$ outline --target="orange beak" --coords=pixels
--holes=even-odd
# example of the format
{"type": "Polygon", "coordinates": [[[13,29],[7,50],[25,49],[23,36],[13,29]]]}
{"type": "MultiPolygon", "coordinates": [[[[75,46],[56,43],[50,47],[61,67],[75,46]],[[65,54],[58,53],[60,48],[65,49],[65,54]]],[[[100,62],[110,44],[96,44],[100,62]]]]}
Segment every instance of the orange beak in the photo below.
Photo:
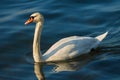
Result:
{"type": "Polygon", "coordinates": [[[29,24],[33,22],[33,18],[31,16],[25,23],[25,25],[29,24]]]}

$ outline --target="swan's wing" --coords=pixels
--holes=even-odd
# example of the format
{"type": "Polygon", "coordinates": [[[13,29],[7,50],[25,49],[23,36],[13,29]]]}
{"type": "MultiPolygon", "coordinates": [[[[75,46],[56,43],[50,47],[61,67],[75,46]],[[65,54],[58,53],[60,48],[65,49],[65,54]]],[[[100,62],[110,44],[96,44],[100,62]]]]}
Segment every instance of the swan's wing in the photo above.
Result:
{"type": "Polygon", "coordinates": [[[96,47],[99,41],[97,39],[89,37],[84,37],[72,36],[74,37],[70,37],[62,39],[54,44],[44,55],[43,53],[43,56],[47,62],[48,61],[59,60],[63,60],[75,57],[83,53],[85,53],[89,52],[92,48],[96,47]]]}
{"type": "Polygon", "coordinates": [[[44,55],[48,54],[54,50],[61,45],[66,43],[67,42],[74,40],[75,40],[79,37],[77,36],[73,36],[65,38],[64,38],[58,41],[49,48],[47,52],[42,55],[44,55]]]}

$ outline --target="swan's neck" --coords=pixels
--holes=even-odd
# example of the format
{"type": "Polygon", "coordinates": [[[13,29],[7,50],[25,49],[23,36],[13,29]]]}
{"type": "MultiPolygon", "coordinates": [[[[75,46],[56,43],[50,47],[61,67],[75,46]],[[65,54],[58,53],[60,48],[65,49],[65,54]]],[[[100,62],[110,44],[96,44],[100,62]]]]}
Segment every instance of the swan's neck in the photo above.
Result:
{"type": "Polygon", "coordinates": [[[40,41],[42,28],[42,23],[41,22],[37,22],[36,25],[34,36],[33,47],[33,57],[35,62],[41,62],[42,60],[42,55],[40,49],[40,41]]]}

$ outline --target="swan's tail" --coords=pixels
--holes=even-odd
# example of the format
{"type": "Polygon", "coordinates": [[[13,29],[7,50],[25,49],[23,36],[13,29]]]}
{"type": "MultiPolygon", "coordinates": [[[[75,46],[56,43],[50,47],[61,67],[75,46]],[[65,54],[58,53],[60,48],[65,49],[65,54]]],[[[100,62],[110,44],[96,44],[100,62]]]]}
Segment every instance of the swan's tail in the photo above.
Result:
{"type": "Polygon", "coordinates": [[[107,36],[108,32],[105,32],[105,33],[96,37],[95,38],[99,40],[100,41],[101,41],[107,36]]]}

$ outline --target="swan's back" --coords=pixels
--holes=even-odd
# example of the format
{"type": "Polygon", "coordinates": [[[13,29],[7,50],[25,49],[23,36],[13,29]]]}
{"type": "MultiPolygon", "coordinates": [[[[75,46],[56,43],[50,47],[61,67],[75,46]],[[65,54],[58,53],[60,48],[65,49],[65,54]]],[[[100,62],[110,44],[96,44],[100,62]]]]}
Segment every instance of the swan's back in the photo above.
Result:
{"type": "Polygon", "coordinates": [[[97,46],[99,42],[97,39],[90,37],[85,37],[74,36],[70,37],[64,38],[55,43],[47,52],[43,54],[43,56],[46,61],[63,60],[69,59],[80,55],[80,54],[87,53],[93,48],[97,47],[97,46]]]}

